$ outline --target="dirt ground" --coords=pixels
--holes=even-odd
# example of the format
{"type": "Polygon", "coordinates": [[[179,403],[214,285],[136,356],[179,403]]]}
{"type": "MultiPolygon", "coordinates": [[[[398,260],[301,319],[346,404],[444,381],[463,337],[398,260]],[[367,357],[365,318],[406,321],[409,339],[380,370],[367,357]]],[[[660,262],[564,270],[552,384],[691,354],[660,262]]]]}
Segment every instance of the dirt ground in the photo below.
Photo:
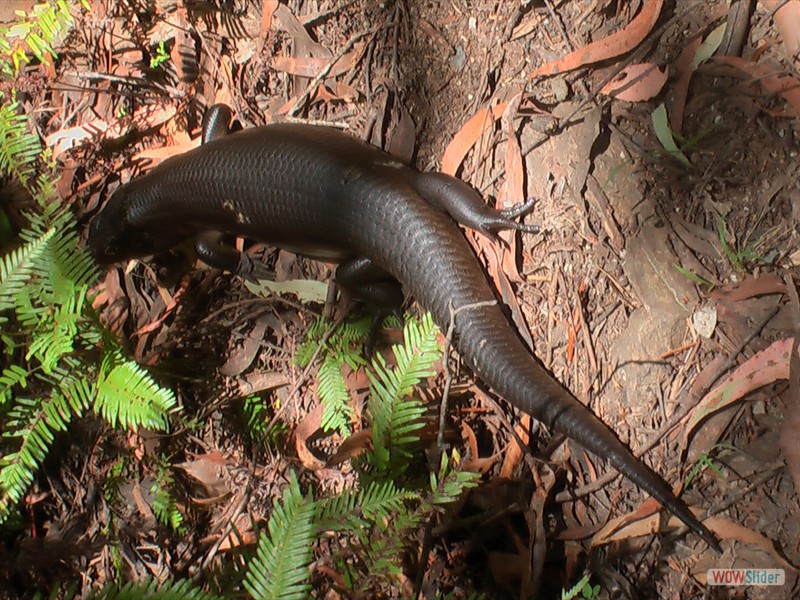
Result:
{"type": "MultiPolygon", "coordinates": [[[[53,70],[32,66],[18,85],[62,168],[64,197],[88,220],[116,187],[162,158],[189,149],[207,106],[227,102],[244,128],[293,118],[334,124],[425,170],[450,169],[500,208],[531,197],[537,201],[526,221],[541,226],[541,234],[510,236],[510,251],[473,239],[476,250],[544,365],[699,510],[722,543],[722,556],[657,512],[656,505],[625,479],[608,477],[605,463],[534,425],[527,428],[501,398],[496,405],[463,368],[449,420],[456,447],[483,472],[484,485],[443,519],[446,525],[420,569],[407,567],[408,582],[420,576],[422,597],[557,598],[588,570],[602,597],[790,598],[798,596],[800,378],[792,338],[800,317],[796,288],[800,249],[800,68],[797,9],[786,25],[775,14],[781,2],[614,1],[516,2],[498,0],[446,1],[289,1],[285,4],[239,0],[91,0],[91,12],[75,11],[76,23],[53,70]],[[787,583],[779,587],[708,587],[708,568],[783,568],[787,583]],[[508,423],[531,449],[519,453],[508,423]],[[673,133],[655,124],[666,113],[673,133]],[[584,49],[550,69],[542,66],[584,49]]],[[[319,404],[309,383],[281,418],[288,432],[282,445],[253,453],[233,413],[247,395],[258,393],[283,404],[302,374],[290,359],[319,307],[282,299],[256,300],[242,283],[226,274],[201,269],[171,286],[158,281],[152,264],[111,269],[104,280],[103,317],[141,362],[171,376],[183,403],[202,423],[195,432],[177,432],[168,442],[180,485],[208,488],[208,468],[225,470],[224,498],[180,540],[168,539],[142,507],[143,480],[122,485],[131,526],[120,549],[132,579],[147,574],[187,575],[208,552],[233,517],[266,517],[292,466],[317,495],[348,485],[348,467],[312,470],[292,436],[319,404]],[[243,510],[237,488],[245,480],[251,493],[243,510]]],[[[80,577],[83,586],[108,580],[111,551],[103,539],[103,515],[113,509],[92,495],[119,441],[103,440],[94,447],[69,449],[65,465],[50,475],[60,492],[47,517],[74,559],[57,561],[36,552],[33,539],[8,542],[3,570],[9,582],[44,589],[52,577],[80,577]]],[[[328,280],[330,267],[264,249],[279,277],[328,280]]],[[[315,598],[344,597],[327,577],[316,574],[315,598]]],[[[343,442],[334,435],[321,442],[321,451],[333,451],[343,442]]],[[[434,406],[442,378],[431,385],[434,406]]],[[[86,439],[101,440],[87,423],[86,439]]]]}

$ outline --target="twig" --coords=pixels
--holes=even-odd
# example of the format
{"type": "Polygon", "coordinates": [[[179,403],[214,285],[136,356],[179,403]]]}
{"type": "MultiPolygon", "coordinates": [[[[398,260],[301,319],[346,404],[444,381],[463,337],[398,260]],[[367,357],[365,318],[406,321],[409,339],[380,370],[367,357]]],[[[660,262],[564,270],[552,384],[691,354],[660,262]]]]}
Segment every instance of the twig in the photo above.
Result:
{"type": "MultiPolygon", "coordinates": [[[[449,368],[449,362],[447,359],[454,335],[455,331],[455,317],[463,311],[497,305],[497,300],[483,301],[464,305],[456,309],[450,303],[449,308],[450,318],[446,335],[443,356],[445,357],[444,362],[445,382],[440,405],[439,428],[437,436],[437,449],[440,454],[443,447],[443,438],[446,416],[448,407],[449,393],[452,382],[452,374],[449,368]]],[[[438,455],[436,463],[438,465],[438,455]]]]}
{"type": "Polygon", "coordinates": [[[145,78],[137,77],[125,77],[105,73],[93,72],[75,72],[71,74],[79,79],[98,80],[105,80],[114,83],[120,83],[128,85],[147,87],[155,89],[166,94],[173,99],[182,99],[186,97],[186,93],[179,90],[172,86],[167,86],[153,82],[145,78]]]}

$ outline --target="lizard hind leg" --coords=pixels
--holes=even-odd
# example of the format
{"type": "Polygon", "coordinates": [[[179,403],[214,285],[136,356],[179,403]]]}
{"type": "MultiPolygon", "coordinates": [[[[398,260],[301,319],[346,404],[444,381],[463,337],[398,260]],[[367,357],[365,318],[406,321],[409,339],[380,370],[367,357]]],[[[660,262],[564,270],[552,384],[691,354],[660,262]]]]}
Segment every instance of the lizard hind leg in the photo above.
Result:
{"type": "Polygon", "coordinates": [[[538,226],[520,223],[514,219],[530,212],[535,204],[532,200],[520,203],[501,211],[486,204],[481,196],[472,188],[460,180],[443,173],[420,173],[410,182],[415,191],[432,206],[446,213],[458,223],[482,233],[491,239],[498,240],[497,231],[512,229],[527,233],[538,233],[538,226]]]}

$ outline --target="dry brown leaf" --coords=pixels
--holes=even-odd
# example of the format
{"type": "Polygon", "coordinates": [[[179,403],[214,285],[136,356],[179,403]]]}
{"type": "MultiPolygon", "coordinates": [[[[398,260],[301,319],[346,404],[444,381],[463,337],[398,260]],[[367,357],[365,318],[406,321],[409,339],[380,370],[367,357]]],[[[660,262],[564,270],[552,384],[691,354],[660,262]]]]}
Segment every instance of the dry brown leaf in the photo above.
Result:
{"type": "Polygon", "coordinates": [[[692,63],[697,50],[702,42],[702,36],[699,32],[695,37],[690,40],[684,48],[678,58],[675,64],[676,78],[673,87],[673,102],[670,111],[670,126],[674,132],[681,133],[683,116],[687,97],[692,75],[695,71],[692,67],[692,63]]]}
{"type": "Polygon", "coordinates": [[[572,70],[585,65],[616,57],[633,49],[646,38],[658,20],[663,4],[663,0],[650,0],[644,3],[639,13],[628,25],[618,32],[572,52],[560,59],[543,65],[533,71],[530,78],[546,75],[551,75],[572,70]]]}
{"type": "MultiPolygon", "coordinates": [[[[721,539],[733,539],[738,540],[744,543],[756,546],[762,549],[773,557],[777,563],[789,570],[794,571],[799,570],[795,566],[788,562],[774,547],[773,543],[768,539],[759,533],[721,516],[717,515],[706,519],[702,522],[721,539]]],[[[680,519],[673,516],[668,523],[668,527],[677,527],[681,525],[680,519]]]]}
{"type": "Polygon", "coordinates": [[[132,333],[132,337],[138,337],[159,329],[163,323],[172,313],[178,305],[179,301],[185,293],[186,288],[182,286],[177,289],[175,293],[169,297],[165,307],[158,319],[150,322],[132,333]]]}
{"type": "Polygon", "coordinates": [[[257,356],[262,346],[262,341],[265,337],[266,332],[269,327],[273,329],[280,329],[280,325],[276,317],[271,313],[266,313],[258,318],[253,328],[244,338],[243,342],[238,346],[231,349],[228,353],[227,359],[219,369],[220,374],[229,377],[233,377],[242,373],[249,368],[257,356]]]}
{"type": "MultiPolygon", "coordinates": [[[[327,68],[332,59],[325,57],[273,57],[270,62],[273,69],[290,74],[310,78],[316,77],[322,71],[327,68]]],[[[327,77],[333,78],[350,71],[359,58],[363,47],[363,43],[355,45],[353,50],[338,58],[329,71],[327,77]]]]}
{"type": "Polygon", "coordinates": [[[295,56],[309,56],[327,58],[331,58],[333,55],[331,51],[311,37],[303,24],[295,15],[287,5],[279,3],[273,14],[273,26],[287,33],[294,39],[295,47],[295,56]]]}
{"type": "Polygon", "coordinates": [[[617,77],[601,89],[601,93],[605,94],[620,100],[631,102],[639,102],[648,100],[659,94],[666,82],[668,77],[667,68],[663,71],[655,63],[639,63],[627,67],[620,72],[617,77]]]}
{"type": "Polygon", "coordinates": [[[230,463],[222,452],[216,451],[200,455],[192,460],[175,464],[174,468],[182,470],[204,489],[206,498],[218,498],[230,492],[225,474],[230,463]]]}
{"type": "Polygon", "coordinates": [[[777,6],[782,5],[775,13],[773,17],[782,38],[786,55],[789,60],[794,61],[797,67],[800,68],[800,4],[797,0],[785,2],[782,0],[764,0],[764,4],[772,12],[777,6]]]}
{"type": "MultiPolygon", "coordinates": [[[[498,196],[498,208],[510,206],[525,200],[525,176],[524,163],[514,120],[517,115],[522,98],[521,88],[508,102],[501,119],[502,127],[506,143],[504,162],[505,181],[498,196]]],[[[517,236],[515,230],[506,230],[497,234],[506,243],[502,246],[495,246],[495,252],[499,254],[499,259],[503,270],[511,280],[517,283],[523,282],[517,266],[517,236]]]]}
{"type": "Polygon", "coordinates": [[[414,150],[416,143],[416,131],[414,123],[410,113],[401,102],[393,112],[396,113],[396,124],[390,138],[387,148],[388,153],[405,164],[409,164],[413,157],[414,150]]]}
{"type": "MultiPolygon", "coordinates": [[[[501,468],[500,477],[511,479],[516,468],[521,461],[524,454],[522,449],[515,439],[512,439],[505,454],[501,468]]],[[[528,445],[529,439],[528,433],[531,423],[531,417],[524,413],[519,423],[514,428],[517,434],[524,444],[528,445]]]]}
{"type": "Polygon", "coordinates": [[[279,5],[278,0],[262,0],[262,14],[259,32],[259,54],[263,49],[269,32],[272,27],[274,14],[279,5]]]}
{"type": "Polygon", "coordinates": [[[689,438],[699,423],[708,416],[730,405],[755,390],[774,381],[788,379],[793,338],[788,338],[774,343],[764,350],[756,354],[739,367],[719,385],[707,394],[683,420],[684,426],[684,447],[688,444],[689,438]]]}
{"type": "MultiPolygon", "coordinates": [[[[633,513],[612,519],[593,536],[590,543],[590,547],[597,547],[611,543],[655,534],[660,531],[661,518],[658,513],[659,505],[654,499],[648,499],[633,513]]],[[[681,526],[681,520],[670,520],[663,530],[667,531],[676,529],[681,526]]],[[[696,515],[700,515],[702,511],[691,509],[696,515]]],[[[703,523],[708,525],[708,519],[703,523]]]]}
{"type": "Polygon", "coordinates": [[[356,89],[351,86],[341,82],[329,81],[324,85],[318,86],[314,99],[326,102],[336,101],[345,102],[352,102],[358,99],[359,93],[356,89]]]}
{"type": "Polygon", "coordinates": [[[320,430],[323,411],[322,403],[318,403],[314,409],[305,416],[295,430],[294,434],[296,451],[301,464],[307,469],[313,471],[321,470],[325,467],[325,463],[317,458],[307,446],[306,442],[313,434],[320,430]]]}
{"type": "Polygon", "coordinates": [[[774,294],[785,293],[787,289],[781,277],[775,273],[767,273],[757,277],[748,277],[740,282],[718,287],[709,293],[709,297],[729,302],[735,302],[749,299],[755,297],[774,294]]]}
{"type": "Polygon", "coordinates": [[[218,547],[218,552],[222,553],[243,546],[250,546],[255,545],[257,537],[252,527],[253,523],[253,519],[250,514],[244,513],[239,516],[233,525],[233,529],[224,540],[221,541],[218,547]]]}
{"type": "Polygon", "coordinates": [[[173,137],[177,138],[178,144],[146,149],[134,155],[132,159],[133,163],[146,160],[153,161],[152,167],[162,161],[177,155],[182,154],[200,145],[200,138],[193,140],[189,139],[188,135],[178,133],[173,137]]]}
{"type": "Polygon", "coordinates": [[[480,453],[477,441],[477,437],[474,431],[466,422],[461,422],[461,436],[467,447],[468,455],[474,458],[480,457],[480,453]]]}
{"type": "Polygon", "coordinates": [[[525,36],[531,33],[545,17],[541,14],[531,10],[513,30],[510,39],[512,41],[525,36]]]}
{"type": "Polygon", "coordinates": [[[488,130],[503,113],[505,106],[504,102],[494,106],[491,110],[487,108],[482,108],[465,123],[455,135],[445,150],[442,160],[441,169],[444,173],[455,176],[466,155],[475,144],[484,132],[488,130]]]}
{"type": "Polygon", "coordinates": [[[102,119],[96,119],[75,127],[59,130],[45,137],[45,145],[52,149],[54,158],[67,151],[89,141],[98,141],[113,140],[129,133],[131,129],[142,131],[162,125],[176,114],[176,109],[171,106],[148,105],[140,108],[134,113],[130,122],[121,120],[111,124],[102,119]]]}
{"type": "Polygon", "coordinates": [[[713,57],[711,60],[732,66],[756,79],[767,91],[779,95],[788,102],[796,114],[800,116],[800,81],[790,75],[777,73],[776,69],[765,64],[760,64],[739,57],[727,56],[713,57]]]}
{"type": "Polygon", "coordinates": [[[340,446],[337,450],[326,462],[327,467],[335,466],[343,462],[359,455],[366,450],[372,447],[372,428],[365,428],[354,433],[347,438],[340,446]]]}
{"type": "Polygon", "coordinates": [[[469,241],[482,252],[486,260],[486,269],[501,298],[511,312],[512,319],[520,335],[531,349],[534,345],[520,305],[510,280],[502,265],[501,248],[494,242],[475,232],[470,232],[469,241]]]}
{"type": "Polygon", "coordinates": [[[142,492],[140,482],[135,482],[131,491],[131,496],[137,508],[137,510],[146,520],[150,520],[154,518],[154,515],[150,505],[142,492]]]}
{"type": "Polygon", "coordinates": [[[470,426],[462,421],[461,426],[462,439],[465,443],[468,450],[467,455],[462,462],[461,469],[465,471],[481,473],[486,473],[490,471],[496,462],[498,455],[494,455],[486,458],[481,458],[476,435],[470,426]]]}

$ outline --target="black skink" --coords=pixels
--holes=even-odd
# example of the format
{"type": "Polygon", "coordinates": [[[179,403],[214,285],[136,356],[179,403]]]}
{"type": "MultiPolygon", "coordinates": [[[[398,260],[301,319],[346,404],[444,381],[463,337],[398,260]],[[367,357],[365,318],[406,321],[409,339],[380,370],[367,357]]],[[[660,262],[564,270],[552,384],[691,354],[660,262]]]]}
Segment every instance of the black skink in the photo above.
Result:
{"type": "MultiPolygon", "coordinates": [[[[488,206],[463,182],[442,174],[421,174],[375,147],[330,128],[293,124],[267,125],[228,135],[218,135],[218,113],[214,113],[202,146],[172,158],[117,191],[91,225],[88,243],[99,260],[107,263],[159,253],[192,238],[203,260],[247,276],[255,274],[253,265],[234,252],[204,240],[205,232],[224,232],[268,243],[314,258],[341,263],[335,277],[357,297],[376,306],[396,305],[403,299],[397,282],[432,314],[439,327],[447,329],[452,309],[497,299],[475,255],[455,221],[491,235],[504,228],[526,229],[488,206]]],[[[455,339],[460,355],[480,379],[513,405],[607,460],[719,551],[718,541],[656,472],[635,457],[605,424],[561,386],[530,353],[508,321],[500,306],[496,304],[460,311],[455,318],[455,339]]]]}

